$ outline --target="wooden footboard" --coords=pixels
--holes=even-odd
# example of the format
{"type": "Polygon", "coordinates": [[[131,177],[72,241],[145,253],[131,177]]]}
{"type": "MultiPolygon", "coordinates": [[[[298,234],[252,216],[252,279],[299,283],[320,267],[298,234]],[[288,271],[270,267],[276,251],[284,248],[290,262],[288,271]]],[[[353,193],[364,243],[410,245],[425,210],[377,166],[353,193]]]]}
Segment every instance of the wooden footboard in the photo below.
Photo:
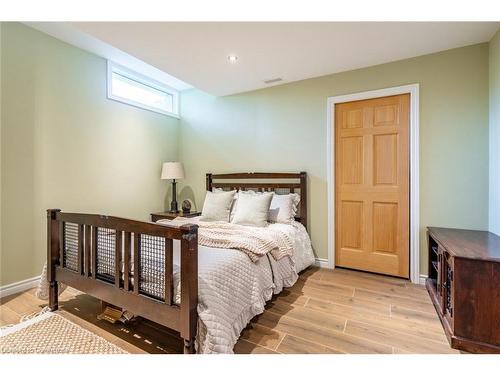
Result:
{"type": "Polygon", "coordinates": [[[107,216],[76,213],[65,213],[57,209],[49,209],[47,213],[47,262],[50,291],[49,305],[52,311],[58,309],[58,281],[88,294],[179,332],[184,341],[184,353],[194,353],[194,341],[196,336],[198,291],[198,227],[194,225],[184,225],[180,227],[168,226],[107,216]],[[180,240],[180,283],[181,293],[180,304],[175,304],[174,285],[173,240],[180,240]]]}

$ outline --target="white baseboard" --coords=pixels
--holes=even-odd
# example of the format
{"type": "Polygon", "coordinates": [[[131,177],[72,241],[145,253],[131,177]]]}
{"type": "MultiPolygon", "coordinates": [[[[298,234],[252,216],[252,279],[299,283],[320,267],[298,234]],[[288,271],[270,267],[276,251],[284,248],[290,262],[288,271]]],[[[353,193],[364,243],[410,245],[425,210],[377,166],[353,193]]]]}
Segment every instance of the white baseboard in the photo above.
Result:
{"type": "Polygon", "coordinates": [[[329,264],[329,260],[328,259],[320,258],[316,258],[315,261],[315,266],[322,268],[331,268],[329,264]]]}
{"type": "MultiPolygon", "coordinates": [[[[330,266],[329,261],[328,259],[320,258],[316,258],[315,261],[315,266],[322,268],[332,268],[334,267],[330,266]]],[[[421,274],[417,283],[421,285],[425,285],[426,280],[428,276],[428,275],[421,274]]]]}
{"type": "Polygon", "coordinates": [[[31,278],[3,286],[0,286],[0,298],[8,296],[17,293],[19,293],[32,288],[37,287],[41,276],[36,276],[31,278]]]}

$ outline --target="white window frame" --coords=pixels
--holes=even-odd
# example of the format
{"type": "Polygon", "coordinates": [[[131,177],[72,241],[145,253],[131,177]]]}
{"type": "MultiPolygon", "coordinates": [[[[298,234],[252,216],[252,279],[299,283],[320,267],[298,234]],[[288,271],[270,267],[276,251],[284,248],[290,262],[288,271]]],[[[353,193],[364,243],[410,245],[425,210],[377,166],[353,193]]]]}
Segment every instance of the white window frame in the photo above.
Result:
{"type": "Polygon", "coordinates": [[[108,60],[107,65],[107,98],[113,100],[136,107],[176,118],[180,118],[179,113],[179,91],[176,90],[165,84],[124,67],[108,60]],[[113,72],[117,73],[130,79],[155,89],[172,95],[173,105],[173,112],[162,110],[158,108],[149,106],[145,104],[119,96],[113,94],[113,83],[112,76],[113,72]]]}

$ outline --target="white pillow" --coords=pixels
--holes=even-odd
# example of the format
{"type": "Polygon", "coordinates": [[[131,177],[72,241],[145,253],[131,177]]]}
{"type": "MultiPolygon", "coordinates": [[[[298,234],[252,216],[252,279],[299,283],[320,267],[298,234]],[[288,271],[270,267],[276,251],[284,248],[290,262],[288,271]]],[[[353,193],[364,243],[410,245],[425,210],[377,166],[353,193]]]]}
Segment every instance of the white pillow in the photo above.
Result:
{"type": "Polygon", "coordinates": [[[253,190],[239,190],[235,195],[231,209],[230,216],[230,221],[232,222],[233,219],[236,211],[238,202],[238,198],[240,195],[247,194],[251,194],[253,195],[258,194],[262,194],[262,192],[257,192],[253,190]]]}
{"type": "Polygon", "coordinates": [[[236,224],[263,227],[267,225],[267,221],[269,212],[269,209],[274,193],[270,192],[271,193],[253,194],[239,194],[238,197],[237,204],[234,210],[235,211],[234,216],[231,220],[231,223],[236,224]]]}
{"type": "MultiPolygon", "coordinates": [[[[234,215],[234,211],[236,206],[238,195],[239,193],[235,190],[234,190],[235,192],[232,203],[230,209],[230,217],[229,221],[231,221],[234,215]]],[[[222,188],[213,187],[212,190],[213,193],[219,193],[224,192],[226,191],[222,188]]]]}
{"type": "Polygon", "coordinates": [[[215,193],[213,192],[207,191],[204,203],[200,220],[205,221],[222,221],[229,222],[229,214],[233,199],[236,192],[234,189],[233,191],[223,192],[219,192],[215,193]]]}
{"type": "Polygon", "coordinates": [[[279,223],[290,224],[294,221],[300,199],[300,195],[295,193],[291,193],[293,194],[274,195],[270,206],[268,220],[271,222],[275,222],[279,223]]]}

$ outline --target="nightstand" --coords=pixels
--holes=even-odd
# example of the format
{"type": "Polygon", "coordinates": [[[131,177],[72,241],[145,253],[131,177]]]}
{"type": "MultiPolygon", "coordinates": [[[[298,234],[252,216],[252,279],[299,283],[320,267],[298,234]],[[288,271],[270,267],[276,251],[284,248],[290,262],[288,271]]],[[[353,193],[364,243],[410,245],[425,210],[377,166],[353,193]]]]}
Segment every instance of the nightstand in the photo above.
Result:
{"type": "Polygon", "coordinates": [[[181,211],[176,213],[174,212],[165,212],[151,213],[151,219],[154,223],[155,222],[159,220],[166,219],[171,220],[177,217],[188,217],[186,218],[200,216],[202,212],[197,212],[193,211],[186,213],[185,213],[181,211]]]}

